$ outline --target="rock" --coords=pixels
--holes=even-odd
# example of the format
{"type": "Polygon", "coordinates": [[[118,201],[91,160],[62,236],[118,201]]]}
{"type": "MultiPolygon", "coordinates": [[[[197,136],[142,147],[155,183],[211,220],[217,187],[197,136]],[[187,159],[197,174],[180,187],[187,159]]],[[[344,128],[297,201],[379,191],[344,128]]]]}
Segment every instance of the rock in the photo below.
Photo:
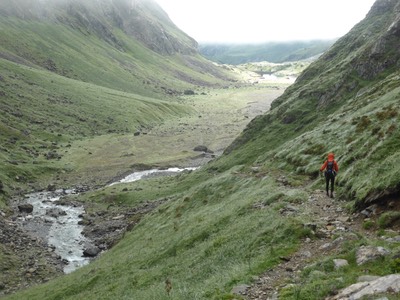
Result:
{"type": "Polygon", "coordinates": [[[195,95],[195,92],[192,90],[185,90],[184,93],[184,95],[195,95]]]}
{"type": "Polygon", "coordinates": [[[233,288],[232,287],[231,294],[238,295],[244,295],[248,292],[246,292],[249,287],[250,289],[250,286],[248,285],[242,284],[244,285],[241,285],[237,286],[233,288]]]}
{"type": "Polygon", "coordinates": [[[346,223],[351,221],[349,217],[347,216],[345,217],[338,217],[337,220],[342,223],[346,223]]]}
{"type": "Polygon", "coordinates": [[[365,246],[361,246],[357,251],[356,256],[356,261],[358,265],[361,265],[367,262],[378,259],[379,257],[386,256],[390,254],[390,251],[382,247],[365,246]]]}
{"type": "Polygon", "coordinates": [[[28,214],[33,212],[33,205],[29,204],[20,204],[22,205],[18,205],[18,208],[21,213],[28,213],[28,214]]]}
{"type": "Polygon", "coordinates": [[[309,251],[304,251],[300,253],[301,257],[307,258],[311,258],[312,257],[312,253],[309,251]]]}
{"type": "Polygon", "coordinates": [[[304,224],[305,229],[306,228],[310,228],[309,229],[315,232],[316,231],[318,226],[317,225],[316,223],[308,223],[304,224]]]}
{"type": "Polygon", "coordinates": [[[389,275],[382,277],[370,282],[362,282],[354,284],[340,291],[336,296],[326,299],[331,300],[350,299],[354,300],[368,298],[372,296],[384,293],[400,293],[400,275],[396,274],[394,275],[389,275]]]}
{"type": "Polygon", "coordinates": [[[59,216],[63,216],[68,214],[63,210],[59,208],[51,208],[46,211],[46,215],[50,216],[51,217],[58,218],[59,216]]]}
{"type": "Polygon", "coordinates": [[[361,211],[361,214],[365,216],[367,218],[371,217],[372,216],[377,214],[378,207],[375,203],[374,205],[372,205],[361,211]]]}
{"type": "Polygon", "coordinates": [[[334,266],[336,270],[347,266],[349,265],[348,261],[344,259],[334,259],[333,262],[334,262],[334,266]]]}
{"type": "Polygon", "coordinates": [[[207,147],[203,145],[198,145],[200,146],[196,146],[193,150],[197,152],[209,152],[209,151],[208,147],[207,147]]]}
{"type": "Polygon", "coordinates": [[[360,282],[370,282],[378,279],[381,277],[377,276],[365,275],[364,276],[360,276],[357,281],[360,282]]]}
{"type": "Polygon", "coordinates": [[[56,191],[56,186],[53,184],[49,184],[47,188],[47,191],[56,191]]]}
{"type": "Polygon", "coordinates": [[[83,252],[83,256],[88,257],[94,257],[98,255],[101,251],[98,247],[94,246],[88,246],[83,252]]]}

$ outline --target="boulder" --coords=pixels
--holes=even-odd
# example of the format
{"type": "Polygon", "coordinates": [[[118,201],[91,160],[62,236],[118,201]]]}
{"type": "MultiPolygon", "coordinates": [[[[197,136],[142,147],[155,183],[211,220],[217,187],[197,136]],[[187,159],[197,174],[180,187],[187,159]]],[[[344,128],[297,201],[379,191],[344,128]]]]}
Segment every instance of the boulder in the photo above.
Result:
{"type": "Polygon", "coordinates": [[[63,210],[59,208],[51,208],[46,211],[46,215],[47,215],[54,218],[58,218],[60,216],[64,216],[68,214],[63,210]]]}
{"type": "Polygon", "coordinates": [[[33,205],[29,204],[20,204],[22,205],[18,205],[18,208],[21,213],[27,213],[29,214],[33,212],[33,205]]]}
{"type": "Polygon", "coordinates": [[[193,150],[197,152],[208,152],[209,150],[206,146],[202,145],[198,145],[200,146],[196,146],[193,150]]]}
{"type": "Polygon", "coordinates": [[[344,259],[334,259],[333,262],[334,262],[334,266],[336,270],[347,266],[349,265],[348,261],[344,259]]]}
{"type": "Polygon", "coordinates": [[[243,284],[232,288],[231,293],[231,294],[238,295],[246,295],[247,291],[250,287],[249,285],[243,284]]]}
{"type": "Polygon", "coordinates": [[[88,247],[84,249],[83,254],[83,256],[88,257],[94,257],[98,255],[101,251],[98,247],[94,246],[88,246],[88,247]]]}
{"type": "Polygon", "coordinates": [[[393,275],[388,275],[369,282],[360,282],[352,285],[346,288],[341,291],[335,296],[327,299],[331,300],[348,299],[356,300],[359,299],[369,299],[373,296],[385,293],[400,293],[400,275],[395,274],[393,275]]]}

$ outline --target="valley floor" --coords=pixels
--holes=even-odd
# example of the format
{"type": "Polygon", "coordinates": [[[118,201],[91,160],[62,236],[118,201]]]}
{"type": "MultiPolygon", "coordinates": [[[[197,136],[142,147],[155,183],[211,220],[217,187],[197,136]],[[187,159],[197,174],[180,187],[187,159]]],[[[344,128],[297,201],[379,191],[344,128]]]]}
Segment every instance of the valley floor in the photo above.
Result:
{"type": "MultiPolygon", "coordinates": [[[[55,174],[52,184],[58,188],[66,188],[76,185],[102,186],[106,183],[127,173],[142,165],[162,167],[169,166],[198,166],[221,154],[225,148],[234,140],[252,118],[268,110],[272,101],[280,95],[288,85],[280,83],[264,83],[262,84],[250,84],[246,87],[242,87],[219,90],[208,90],[201,94],[186,97],[178,101],[193,108],[193,113],[179,119],[175,119],[153,127],[144,129],[137,135],[107,135],[74,142],[57,164],[62,164],[64,169],[69,171],[55,174]],[[194,152],[195,146],[206,146],[211,153],[194,152]]],[[[46,281],[61,274],[61,262],[58,261],[53,248],[48,248],[39,237],[30,237],[30,235],[19,233],[19,239],[15,236],[18,226],[17,222],[0,216],[0,220],[4,226],[0,239],[6,241],[5,250],[9,255],[7,268],[6,277],[0,276],[0,295],[8,294],[46,281]],[[42,252],[41,263],[35,263],[33,267],[30,257],[32,250],[42,252]],[[24,240],[31,240],[28,244],[24,240]]],[[[21,214],[16,213],[15,218],[21,214]]]]}
{"type": "Polygon", "coordinates": [[[246,87],[234,87],[218,90],[206,90],[200,94],[184,97],[177,101],[193,109],[193,113],[178,119],[172,119],[151,128],[144,128],[135,135],[111,135],[101,136],[81,141],[74,142],[60,162],[68,174],[57,174],[58,186],[68,184],[71,179],[82,184],[95,185],[101,185],[135,170],[136,166],[159,167],[176,166],[180,167],[197,166],[222,153],[225,148],[233,141],[254,117],[267,111],[272,101],[282,94],[288,84],[266,82],[261,84],[250,84],[246,87]],[[204,146],[211,151],[207,153],[194,151],[196,146],[204,146]]]}

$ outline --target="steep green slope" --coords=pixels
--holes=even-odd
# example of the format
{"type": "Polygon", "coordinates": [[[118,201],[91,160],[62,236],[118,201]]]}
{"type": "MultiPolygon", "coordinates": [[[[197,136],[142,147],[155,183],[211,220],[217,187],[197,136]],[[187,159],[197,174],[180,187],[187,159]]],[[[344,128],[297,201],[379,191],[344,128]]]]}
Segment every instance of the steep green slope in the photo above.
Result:
{"type": "Polygon", "coordinates": [[[49,175],[57,170],[53,163],[61,158],[71,145],[73,141],[100,135],[133,134],[140,129],[148,128],[169,118],[183,115],[189,113],[190,109],[178,104],[102,87],[52,74],[46,71],[20,65],[0,59],[0,64],[2,72],[0,80],[0,108],[2,112],[0,117],[1,135],[1,158],[3,162],[0,174],[0,178],[7,193],[12,193],[35,181],[42,175],[49,175]]]}
{"type": "MultiPolygon", "coordinates": [[[[231,75],[207,61],[197,53],[195,41],[178,29],[154,1],[90,1],[83,3],[79,1],[0,1],[0,77],[1,135],[2,145],[0,153],[3,163],[0,174],[5,193],[13,193],[44,175],[48,175],[58,167],[53,164],[69,144],[75,140],[106,134],[130,134],[142,128],[148,128],[169,118],[189,113],[190,109],[177,104],[176,98],[187,89],[191,90],[203,86],[224,86],[232,80],[231,75]]],[[[2,205],[5,198],[1,193],[2,205]]]]}
{"type": "Polygon", "coordinates": [[[173,93],[182,92],[183,89],[193,85],[208,85],[223,84],[222,79],[228,79],[224,73],[199,56],[196,51],[196,43],[176,28],[166,16],[156,23],[151,20],[158,17],[153,15],[154,8],[159,15],[158,6],[150,1],[137,1],[137,6],[131,9],[128,8],[129,2],[124,0],[113,2],[107,0],[100,2],[91,2],[81,4],[77,1],[58,2],[42,3],[43,7],[39,6],[39,13],[20,16],[19,10],[32,12],[19,1],[0,4],[0,57],[20,63],[43,68],[67,77],[120,90],[159,98],[169,90],[173,93]],[[147,26],[151,21],[156,25],[147,26]],[[147,31],[140,30],[143,26],[147,31]]]}
{"type": "Polygon", "coordinates": [[[316,62],[312,64],[282,96],[274,102],[270,112],[253,120],[238,140],[232,144],[226,153],[232,153],[220,164],[226,168],[226,160],[230,166],[237,163],[258,164],[272,164],[302,174],[316,176],[319,165],[328,151],[335,151],[342,167],[339,193],[347,198],[356,200],[360,203],[377,200],[384,195],[398,193],[400,175],[398,169],[391,167],[399,154],[398,149],[399,104],[398,99],[398,64],[400,56],[398,49],[399,21],[394,2],[377,1],[365,20],[361,22],[348,34],[342,38],[316,62]],[[379,180],[368,180],[378,174],[383,177],[379,180]]]}

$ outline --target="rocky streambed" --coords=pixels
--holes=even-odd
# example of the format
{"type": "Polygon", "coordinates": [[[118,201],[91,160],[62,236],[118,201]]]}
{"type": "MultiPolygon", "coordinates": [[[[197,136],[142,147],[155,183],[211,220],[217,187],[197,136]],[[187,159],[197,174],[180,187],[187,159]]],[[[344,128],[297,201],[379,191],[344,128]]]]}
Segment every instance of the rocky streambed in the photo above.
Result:
{"type": "Polygon", "coordinates": [[[24,203],[18,206],[20,214],[17,218],[18,223],[22,225],[22,227],[33,235],[39,237],[53,247],[55,252],[62,260],[64,264],[64,272],[69,273],[73,271],[77,268],[89,263],[89,258],[96,255],[99,251],[95,253],[91,250],[95,246],[82,233],[84,227],[81,223],[85,210],[81,204],[69,201],[67,197],[84,191],[85,189],[74,189],[70,190],[59,190],[42,192],[29,194],[25,196],[24,203]]]}
{"type": "MultiPolygon", "coordinates": [[[[117,208],[102,210],[91,213],[86,212],[85,204],[77,201],[73,196],[87,191],[89,187],[77,187],[73,189],[56,189],[49,187],[47,191],[31,193],[15,201],[15,213],[11,220],[0,214],[0,245],[4,245],[3,254],[9,255],[8,264],[0,265],[0,269],[4,272],[0,276],[0,295],[14,292],[32,285],[42,283],[64,273],[69,273],[88,263],[102,252],[109,249],[122,238],[125,232],[133,229],[143,216],[151,211],[168,199],[161,199],[157,201],[147,202],[139,206],[121,211],[117,208]]],[[[188,170],[193,170],[197,168],[172,168],[164,170],[153,169],[133,173],[111,184],[125,183],[156,176],[173,175],[188,170]]]]}

